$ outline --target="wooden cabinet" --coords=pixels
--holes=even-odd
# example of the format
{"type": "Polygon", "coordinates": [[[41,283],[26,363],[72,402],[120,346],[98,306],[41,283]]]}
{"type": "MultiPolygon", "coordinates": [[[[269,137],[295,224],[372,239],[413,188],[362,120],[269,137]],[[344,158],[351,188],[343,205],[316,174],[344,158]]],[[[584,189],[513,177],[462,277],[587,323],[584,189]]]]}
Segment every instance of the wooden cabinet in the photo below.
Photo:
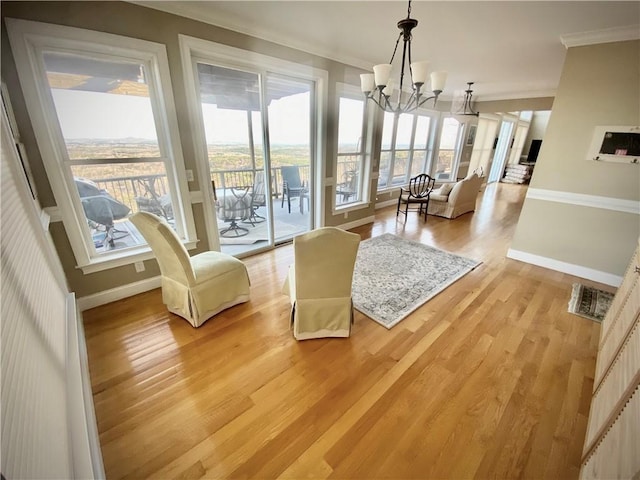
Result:
{"type": "Polygon", "coordinates": [[[594,388],[580,474],[580,479],[640,478],[640,239],[639,245],[628,267],[622,283],[602,324],[594,384],[594,388]]]}

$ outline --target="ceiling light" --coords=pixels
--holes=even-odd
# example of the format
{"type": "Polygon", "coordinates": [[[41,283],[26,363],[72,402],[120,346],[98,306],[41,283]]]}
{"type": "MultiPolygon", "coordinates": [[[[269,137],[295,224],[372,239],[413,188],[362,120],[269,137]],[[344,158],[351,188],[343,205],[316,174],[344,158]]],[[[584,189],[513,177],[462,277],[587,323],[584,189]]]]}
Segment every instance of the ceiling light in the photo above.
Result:
{"type": "Polygon", "coordinates": [[[456,115],[460,115],[479,116],[479,113],[474,111],[472,107],[472,95],[473,91],[471,87],[475,82],[467,82],[468,86],[464,93],[464,97],[453,100],[451,105],[453,110],[450,112],[456,115]]]}
{"type": "Polygon", "coordinates": [[[433,72],[430,76],[432,96],[425,96],[421,90],[427,82],[428,72],[428,62],[424,61],[412,62],[411,51],[412,29],[416,27],[419,22],[415,19],[410,18],[411,8],[411,0],[409,0],[408,5],[407,18],[401,20],[396,24],[401,31],[399,35],[389,64],[377,65],[373,67],[374,73],[361,74],[361,88],[367,99],[373,100],[379,107],[388,112],[399,113],[408,112],[422,106],[429,100],[433,99],[435,104],[439,95],[442,91],[446,82],[447,72],[433,72]],[[403,41],[402,61],[396,101],[394,102],[392,97],[395,85],[394,81],[390,79],[393,62],[401,37],[403,41]],[[405,71],[406,66],[411,76],[412,90],[411,95],[403,91],[405,71]]]}

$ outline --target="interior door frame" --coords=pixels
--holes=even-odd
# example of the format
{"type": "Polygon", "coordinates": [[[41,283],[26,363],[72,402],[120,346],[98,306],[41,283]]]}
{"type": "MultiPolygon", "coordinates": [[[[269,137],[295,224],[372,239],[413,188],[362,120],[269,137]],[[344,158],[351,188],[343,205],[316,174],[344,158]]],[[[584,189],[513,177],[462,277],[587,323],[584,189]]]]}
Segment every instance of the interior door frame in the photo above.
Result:
{"type": "MultiPolygon", "coordinates": [[[[209,249],[220,251],[220,247],[214,202],[214,193],[211,185],[206,144],[197,87],[197,78],[194,69],[198,59],[228,68],[234,68],[263,76],[269,73],[281,74],[311,81],[315,83],[313,105],[315,112],[310,140],[312,144],[311,173],[315,192],[312,202],[312,228],[318,228],[324,224],[325,206],[322,169],[326,162],[325,145],[319,140],[325,138],[324,127],[328,103],[328,75],[327,71],[250,51],[185,35],[179,34],[182,67],[188,107],[198,181],[201,190],[190,192],[192,203],[202,203],[209,249]]],[[[247,254],[254,254],[262,250],[274,248],[273,244],[261,249],[253,250],[247,254]]],[[[265,143],[265,157],[269,154],[265,143]]]]}
{"type": "Polygon", "coordinates": [[[497,145],[487,176],[487,184],[497,182],[499,182],[503,175],[509,158],[512,145],[514,138],[514,134],[518,121],[518,117],[510,114],[503,114],[498,129],[498,144],[500,143],[503,124],[511,123],[511,130],[508,137],[506,140],[506,148],[504,158],[500,160],[501,164],[500,171],[496,180],[491,180],[491,174],[493,170],[498,152],[497,145]]]}

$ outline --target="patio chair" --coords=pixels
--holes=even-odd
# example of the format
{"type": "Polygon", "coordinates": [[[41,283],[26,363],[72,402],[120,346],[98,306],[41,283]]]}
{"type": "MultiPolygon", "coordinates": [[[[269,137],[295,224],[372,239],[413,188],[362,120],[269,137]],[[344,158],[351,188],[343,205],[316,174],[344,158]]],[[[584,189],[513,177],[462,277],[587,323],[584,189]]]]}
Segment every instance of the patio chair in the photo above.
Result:
{"type": "Polygon", "coordinates": [[[249,194],[251,198],[251,214],[244,222],[251,223],[252,227],[256,223],[260,223],[266,221],[265,217],[257,214],[257,210],[261,207],[266,206],[266,196],[264,176],[264,171],[259,171],[255,173],[253,186],[249,194]]]}
{"type": "Polygon", "coordinates": [[[301,181],[298,166],[282,166],[281,170],[283,181],[283,194],[281,208],[284,206],[285,196],[288,204],[288,212],[291,213],[291,198],[299,198],[300,212],[303,213],[303,199],[308,196],[308,187],[301,181]]]}
{"type": "Polygon", "coordinates": [[[156,215],[146,212],[138,212],[129,218],[149,244],[159,264],[161,275],[162,298],[169,311],[184,318],[194,327],[199,327],[210,318],[226,309],[249,300],[250,284],[247,269],[244,263],[232,256],[220,252],[208,251],[190,257],[185,247],[168,223],[156,215]]]}
{"type": "Polygon", "coordinates": [[[298,340],[329,337],[349,337],[354,316],[351,294],[353,273],[361,236],[333,227],[325,227],[294,237],[294,262],[290,269],[282,290],[291,299],[291,326],[294,337],[298,340]]]}

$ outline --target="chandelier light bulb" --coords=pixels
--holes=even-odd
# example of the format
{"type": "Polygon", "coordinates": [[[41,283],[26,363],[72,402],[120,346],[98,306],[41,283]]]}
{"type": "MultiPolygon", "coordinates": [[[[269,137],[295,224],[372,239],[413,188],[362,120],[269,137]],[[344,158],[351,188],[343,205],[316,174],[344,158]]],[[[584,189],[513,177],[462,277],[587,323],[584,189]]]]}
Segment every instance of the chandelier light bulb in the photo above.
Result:
{"type": "Polygon", "coordinates": [[[375,88],[375,78],[374,74],[369,73],[367,74],[362,74],[360,75],[361,79],[361,89],[364,93],[368,93],[373,91],[375,88]]]}
{"type": "Polygon", "coordinates": [[[392,64],[380,64],[373,67],[376,86],[381,87],[387,86],[390,78],[392,68],[392,64]]]}
{"type": "Polygon", "coordinates": [[[413,62],[411,65],[412,81],[414,85],[422,85],[427,83],[429,62],[425,61],[420,61],[418,62],[413,62]]]}

